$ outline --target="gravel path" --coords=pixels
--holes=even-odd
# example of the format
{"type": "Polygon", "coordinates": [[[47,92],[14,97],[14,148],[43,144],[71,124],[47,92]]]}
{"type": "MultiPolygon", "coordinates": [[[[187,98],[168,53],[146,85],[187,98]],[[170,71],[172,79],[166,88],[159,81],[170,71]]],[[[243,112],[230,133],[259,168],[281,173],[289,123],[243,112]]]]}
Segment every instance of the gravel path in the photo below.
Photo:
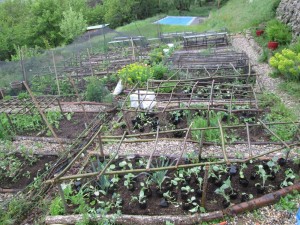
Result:
{"type": "Polygon", "coordinates": [[[269,92],[276,93],[277,96],[284,102],[286,106],[293,110],[297,115],[300,120],[300,101],[293,98],[284,92],[279,89],[279,84],[283,81],[279,78],[273,78],[268,75],[272,70],[270,66],[266,63],[260,63],[259,58],[262,51],[261,47],[256,43],[251,35],[247,32],[246,36],[240,34],[232,36],[232,43],[233,47],[239,51],[244,51],[249,57],[254,70],[259,74],[260,74],[259,79],[260,84],[262,85],[263,89],[269,92]]]}

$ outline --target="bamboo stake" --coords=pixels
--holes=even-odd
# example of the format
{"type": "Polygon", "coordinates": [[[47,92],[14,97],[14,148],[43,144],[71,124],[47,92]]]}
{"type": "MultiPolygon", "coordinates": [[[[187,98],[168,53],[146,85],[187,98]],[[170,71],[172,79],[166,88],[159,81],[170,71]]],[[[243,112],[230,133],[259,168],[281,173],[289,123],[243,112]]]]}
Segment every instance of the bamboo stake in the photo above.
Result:
{"type": "Polygon", "coordinates": [[[183,148],[181,152],[177,162],[176,163],[176,167],[178,167],[179,162],[182,157],[183,154],[186,148],[186,144],[187,138],[193,124],[194,123],[191,123],[186,133],[186,135],[184,139],[183,148]]]}
{"type": "Polygon", "coordinates": [[[203,184],[202,193],[201,205],[204,209],[206,206],[206,197],[207,193],[208,181],[208,177],[209,173],[210,165],[205,165],[205,171],[203,184]]]}
{"type": "Polygon", "coordinates": [[[250,157],[252,157],[252,155],[251,143],[250,136],[249,125],[247,122],[246,125],[247,136],[248,148],[250,157]]]}
{"type": "MultiPolygon", "coordinates": [[[[175,170],[183,168],[189,168],[202,166],[228,163],[223,160],[222,161],[210,162],[199,163],[189,164],[178,165],[178,167],[174,166],[163,167],[155,168],[150,168],[149,170],[145,169],[147,168],[143,169],[124,170],[118,171],[111,171],[103,173],[103,175],[116,175],[132,173],[153,172],[165,170],[175,170]]],[[[268,152],[257,155],[243,160],[237,159],[239,160],[233,159],[235,160],[228,160],[229,165],[230,164],[237,163],[245,163],[251,160],[253,160],[261,157],[284,149],[286,147],[281,147],[281,148],[268,151],[268,152]]],[[[62,177],[56,180],[55,181],[56,182],[61,182],[65,180],[71,180],[79,178],[89,178],[94,177],[98,175],[98,172],[92,172],[94,173],[90,173],[73,175],[62,177]]],[[[55,182],[52,180],[48,180],[44,182],[46,183],[46,184],[55,182]]],[[[300,144],[300,142],[296,144],[289,145],[291,146],[295,146],[300,144]]]]}
{"type": "Polygon", "coordinates": [[[69,78],[68,76],[70,82],[74,89],[77,97],[77,101],[78,101],[84,113],[85,119],[85,128],[87,128],[88,119],[87,114],[85,110],[84,106],[81,101],[81,99],[78,92],[77,88],[74,81],[70,75],[69,78]]]}
{"type": "Polygon", "coordinates": [[[67,205],[63,190],[60,183],[59,185],[58,183],[58,190],[64,206],[65,212],[69,211],[68,210],[68,205],[67,205]]]}
{"type": "Polygon", "coordinates": [[[200,135],[199,146],[199,156],[198,154],[199,161],[201,159],[202,155],[203,148],[204,134],[205,131],[200,131],[200,135]]]}
{"type": "Polygon", "coordinates": [[[92,76],[94,76],[94,73],[91,61],[91,58],[90,53],[88,48],[87,47],[87,52],[88,56],[90,69],[92,76]]]}
{"type": "Polygon", "coordinates": [[[99,144],[100,156],[103,157],[104,157],[104,152],[103,148],[102,141],[100,133],[97,135],[99,144]]]}
{"type": "Polygon", "coordinates": [[[117,156],[120,149],[122,143],[126,135],[126,130],[123,134],[122,139],[120,141],[116,151],[114,155],[113,156],[105,166],[102,171],[97,172],[97,176],[96,177],[98,181],[99,179],[106,171],[115,158],[117,156]]]}
{"type": "Polygon", "coordinates": [[[23,79],[26,83],[27,81],[26,71],[25,68],[24,63],[24,59],[22,47],[20,49],[20,53],[21,61],[20,61],[21,63],[21,67],[23,75],[23,79]]]}
{"type": "Polygon", "coordinates": [[[290,146],[285,142],[275,133],[269,128],[268,127],[262,120],[258,119],[259,122],[273,135],[288,149],[286,156],[286,158],[284,159],[288,160],[288,158],[290,151],[290,146]]]}
{"type": "Polygon", "coordinates": [[[58,92],[59,97],[61,95],[59,82],[57,70],[55,59],[53,51],[51,51],[52,55],[52,58],[54,69],[55,74],[56,78],[56,83],[58,91],[58,92]]]}
{"type": "Polygon", "coordinates": [[[102,124],[99,129],[96,133],[91,139],[77,154],[69,164],[54,178],[53,182],[57,180],[62,176],[63,176],[64,173],[67,172],[67,171],[77,160],[81,155],[90,145],[101,131],[102,129],[102,124]]]}
{"type": "Polygon", "coordinates": [[[48,121],[48,120],[43,111],[40,107],[36,99],[31,90],[25,81],[23,81],[23,83],[28,92],[31,97],[31,98],[34,103],[40,114],[47,126],[49,130],[50,130],[57,141],[59,143],[62,150],[66,150],[65,149],[63,145],[58,137],[55,132],[52,126],[48,121]]]}
{"type": "Polygon", "coordinates": [[[222,148],[224,159],[228,165],[229,162],[226,154],[225,143],[224,135],[222,126],[220,121],[218,118],[218,123],[220,131],[221,139],[222,148]]]}
{"type": "Polygon", "coordinates": [[[155,142],[155,146],[153,150],[150,155],[146,168],[146,169],[150,169],[150,167],[153,155],[156,150],[158,141],[159,133],[159,124],[157,127],[156,139],[155,142]]]}

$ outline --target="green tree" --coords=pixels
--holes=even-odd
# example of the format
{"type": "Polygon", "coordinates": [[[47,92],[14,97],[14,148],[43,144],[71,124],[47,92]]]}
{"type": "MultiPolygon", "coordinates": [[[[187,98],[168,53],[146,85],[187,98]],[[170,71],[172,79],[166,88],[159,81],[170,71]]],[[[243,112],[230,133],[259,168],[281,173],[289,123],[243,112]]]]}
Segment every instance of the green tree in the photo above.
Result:
{"type": "Polygon", "coordinates": [[[136,4],[138,4],[138,0],[103,0],[103,4],[105,11],[105,13],[104,18],[105,22],[110,24],[110,26],[114,28],[125,24],[130,22],[137,17],[135,12],[134,11],[136,4]]]}
{"type": "Polygon", "coordinates": [[[73,39],[81,34],[86,30],[87,24],[86,20],[84,18],[82,13],[80,12],[75,12],[71,7],[70,9],[64,12],[63,13],[63,18],[60,24],[60,30],[62,35],[67,43],[71,42],[73,39]]]}

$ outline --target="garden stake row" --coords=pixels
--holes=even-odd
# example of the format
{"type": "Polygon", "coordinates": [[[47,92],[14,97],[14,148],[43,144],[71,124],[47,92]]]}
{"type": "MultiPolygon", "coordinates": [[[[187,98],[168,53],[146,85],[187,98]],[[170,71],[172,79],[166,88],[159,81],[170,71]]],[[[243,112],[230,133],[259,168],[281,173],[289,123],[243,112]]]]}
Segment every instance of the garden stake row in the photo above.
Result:
{"type": "MultiPolygon", "coordinates": [[[[172,166],[160,167],[146,169],[133,169],[129,170],[111,171],[105,172],[101,174],[104,175],[116,175],[132,173],[153,172],[165,170],[175,170],[183,168],[190,168],[209,165],[228,164],[241,163],[245,163],[269,154],[283,150],[286,147],[281,147],[281,148],[270,150],[267,152],[253,156],[243,160],[239,159],[232,159],[227,161],[227,162],[223,160],[221,161],[209,162],[198,163],[186,164],[172,166]]],[[[55,181],[55,182],[59,183],[65,180],[72,180],[80,178],[92,178],[98,176],[99,172],[93,172],[91,173],[79,174],[75,175],[71,175],[57,178],[56,176],[55,181]]],[[[293,144],[290,145],[290,147],[297,146],[300,144],[300,142],[293,144]]],[[[44,182],[47,183],[53,183],[54,181],[54,180],[48,180],[44,182]]],[[[127,136],[125,135],[124,139],[127,136]]]]}

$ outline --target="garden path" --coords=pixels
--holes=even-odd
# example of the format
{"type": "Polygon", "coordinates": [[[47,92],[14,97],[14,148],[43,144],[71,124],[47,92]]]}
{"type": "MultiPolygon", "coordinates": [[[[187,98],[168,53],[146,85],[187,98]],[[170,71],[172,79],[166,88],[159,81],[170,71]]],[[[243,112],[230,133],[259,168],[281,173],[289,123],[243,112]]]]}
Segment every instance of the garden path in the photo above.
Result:
{"type": "Polygon", "coordinates": [[[249,57],[255,71],[260,74],[259,78],[259,82],[264,90],[269,92],[274,93],[284,102],[287,107],[293,110],[300,120],[300,99],[295,99],[279,89],[279,84],[284,81],[280,78],[273,78],[269,76],[269,73],[272,72],[272,68],[268,64],[263,62],[259,62],[259,58],[262,51],[262,48],[258,45],[250,34],[246,32],[246,35],[241,34],[237,34],[232,36],[232,44],[234,48],[240,51],[244,51],[249,57]]]}

